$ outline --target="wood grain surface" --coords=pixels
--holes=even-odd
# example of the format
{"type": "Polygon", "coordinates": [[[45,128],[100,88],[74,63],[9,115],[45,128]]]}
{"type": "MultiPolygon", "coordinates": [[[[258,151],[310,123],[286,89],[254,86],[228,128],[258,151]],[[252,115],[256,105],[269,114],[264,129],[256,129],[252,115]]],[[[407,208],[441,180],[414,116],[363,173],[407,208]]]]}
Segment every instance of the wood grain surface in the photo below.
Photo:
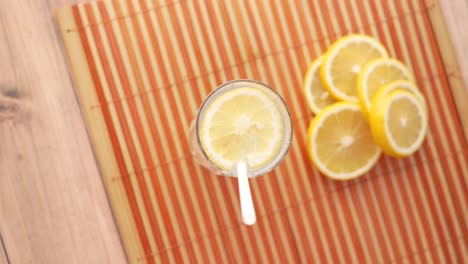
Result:
{"type": "MultiPolygon", "coordinates": [[[[7,255],[11,263],[126,263],[126,258],[115,225],[81,113],[75,96],[65,53],[53,13],[55,8],[78,2],[74,0],[44,0],[40,1],[26,0],[0,0],[0,232],[3,244],[0,248],[0,264],[7,263],[7,255]]],[[[468,33],[465,29],[468,24],[468,0],[446,0],[441,3],[466,85],[468,78],[468,54],[465,44],[468,40],[468,33]]]]}
{"type": "Polygon", "coordinates": [[[1,234],[0,235],[0,263],[8,263],[9,261],[6,250],[5,249],[5,248],[1,234]]]}
{"type": "Polygon", "coordinates": [[[2,94],[0,111],[6,113],[0,124],[0,229],[11,263],[126,263],[125,257],[88,138],[74,91],[53,11],[57,7],[73,3],[77,1],[17,1],[1,0],[0,5],[0,86],[2,94]]]}
{"type": "Polygon", "coordinates": [[[459,65],[460,65],[461,74],[465,81],[465,85],[468,81],[468,53],[466,45],[462,44],[468,40],[468,33],[466,27],[468,24],[468,0],[457,0],[453,1],[449,0],[440,1],[447,25],[448,30],[450,34],[454,49],[457,55],[459,65]]]}

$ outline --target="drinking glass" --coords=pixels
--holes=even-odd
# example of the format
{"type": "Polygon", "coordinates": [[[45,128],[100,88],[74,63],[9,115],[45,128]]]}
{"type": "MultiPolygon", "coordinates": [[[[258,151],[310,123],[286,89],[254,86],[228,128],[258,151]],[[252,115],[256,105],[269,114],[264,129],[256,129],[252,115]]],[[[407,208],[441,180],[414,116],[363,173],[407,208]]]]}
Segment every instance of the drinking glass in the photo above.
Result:
{"type": "Polygon", "coordinates": [[[203,102],[190,126],[189,137],[192,154],[198,164],[217,174],[237,177],[235,168],[231,170],[227,171],[220,168],[214,163],[213,163],[205,152],[201,144],[201,123],[205,116],[205,110],[209,108],[210,104],[225,93],[239,88],[243,88],[247,87],[261,91],[269,97],[280,114],[284,133],[281,139],[281,146],[276,156],[263,166],[255,169],[249,169],[248,174],[250,178],[256,177],[267,173],[274,169],[284,158],[288,152],[292,141],[293,127],[290,112],[285,102],[281,96],[269,86],[260,82],[253,80],[234,80],[225,83],[213,90],[206,98],[203,102]]]}

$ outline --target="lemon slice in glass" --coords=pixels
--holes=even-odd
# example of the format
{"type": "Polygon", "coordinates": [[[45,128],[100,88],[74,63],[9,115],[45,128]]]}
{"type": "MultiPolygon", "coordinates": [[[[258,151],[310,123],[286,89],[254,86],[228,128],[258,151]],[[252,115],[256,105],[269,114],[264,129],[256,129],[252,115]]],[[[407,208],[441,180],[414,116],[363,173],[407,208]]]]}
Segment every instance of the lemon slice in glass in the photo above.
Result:
{"type": "Polygon", "coordinates": [[[336,100],[358,102],[357,87],[357,77],[365,64],[378,58],[388,57],[388,54],[384,46],[377,40],[366,35],[352,34],[339,39],[330,46],[326,53],[320,68],[320,75],[324,86],[336,100]]]}
{"type": "Polygon", "coordinates": [[[312,121],[308,130],[307,148],[312,161],[323,174],[333,179],[340,180],[346,180],[358,177],[369,171],[377,162],[381,154],[381,150],[374,140],[368,123],[362,115],[360,107],[357,103],[347,102],[338,102],[327,107],[320,112],[312,121]]]}
{"type": "Polygon", "coordinates": [[[216,98],[207,106],[201,122],[200,133],[200,142],[203,149],[210,161],[218,167],[225,171],[230,171],[234,169],[237,162],[243,160],[248,162],[249,169],[256,169],[264,165],[269,163],[277,157],[281,149],[284,138],[285,129],[283,123],[282,115],[275,104],[275,99],[258,89],[247,87],[241,87],[228,91],[216,98]]]}

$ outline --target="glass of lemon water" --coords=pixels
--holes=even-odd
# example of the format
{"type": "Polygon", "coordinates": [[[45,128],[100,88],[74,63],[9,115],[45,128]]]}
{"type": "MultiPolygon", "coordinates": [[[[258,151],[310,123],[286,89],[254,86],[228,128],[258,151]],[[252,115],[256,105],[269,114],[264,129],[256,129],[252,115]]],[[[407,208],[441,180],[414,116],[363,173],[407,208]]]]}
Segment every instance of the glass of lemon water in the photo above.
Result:
{"type": "Polygon", "coordinates": [[[284,158],[288,152],[292,141],[292,122],[289,110],[285,102],[278,93],[265,84],[251,80],[234,80],[223,84],[210,93],[202,104],[190,128],[190,141],[192,154],[199,164],[217,174],[237,177],[239,182],[241,206],[244,223],[249,224],[255,223],[255,214],[251,197],[248,179],[262,175],[274,169],[284,158]]]}

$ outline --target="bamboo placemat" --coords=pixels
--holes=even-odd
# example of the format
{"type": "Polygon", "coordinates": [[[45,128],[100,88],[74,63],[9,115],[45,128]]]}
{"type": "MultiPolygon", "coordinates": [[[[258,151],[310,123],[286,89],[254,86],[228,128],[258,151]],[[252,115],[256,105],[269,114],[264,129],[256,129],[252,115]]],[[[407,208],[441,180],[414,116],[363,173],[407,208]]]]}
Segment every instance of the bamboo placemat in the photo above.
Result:
{"type": "Polygon", "coordinates": [[[420,261],[424,263],[468,262],[468,192],[467,97],[438,5],[432,1],[381,0],[351,1],[344,0],[236,1],[221,0],[191,1],[101,1],[76,5],[59,10],[57,14],[80,102],[115,216],[130,262],[267,263],[327,263],[420,261]],[[409,159],[383,158],[375,169],[359,179],[343,183],[329,180],[317,172],[308,160],[305,147],[306,130],[312,116],[306,105],[301,89],[303,75],[309,63],[323,52],[334,40],[348,33],[366,33],[381,40],[392,55],[410,66],[430,107],[430,131],[422,149],[409,159]],[[284,97],[292,111],[295,129],[294,142],[286,160],[271,173],[251,181],[259,222],[252,227],[246,227],[241,222],[236,179],[212,175],[201,168],[191,159],[186,135],[190,123],[203,99],[213,89],[225,81],[241,78],[259,80],[273,87],[284,97]]]}

